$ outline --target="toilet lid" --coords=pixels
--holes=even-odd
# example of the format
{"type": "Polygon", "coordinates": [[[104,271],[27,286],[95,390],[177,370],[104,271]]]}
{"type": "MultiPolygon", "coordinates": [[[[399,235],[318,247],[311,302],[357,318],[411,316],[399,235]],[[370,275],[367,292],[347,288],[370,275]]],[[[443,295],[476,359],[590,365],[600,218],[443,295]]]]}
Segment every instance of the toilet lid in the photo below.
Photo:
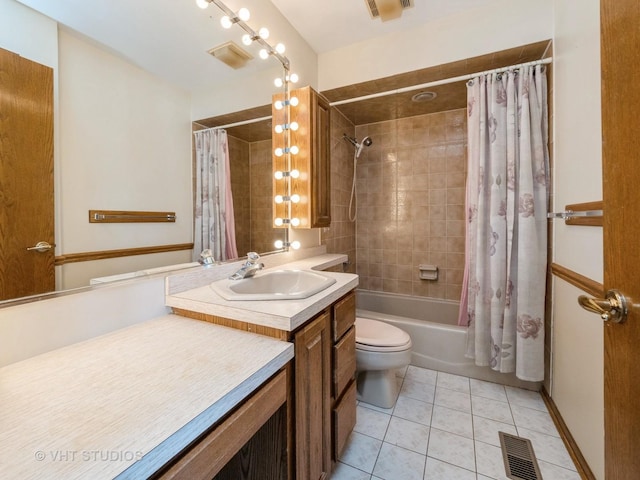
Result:
{"type": "Polygon", "coordinates": [[[374,347],[397,347],[407,347],[411,345],[411,338],[406,332],[392,325],[380,321],[358,317],[355,322],[356,330],[356,343],[362,345],[374,347]]]}

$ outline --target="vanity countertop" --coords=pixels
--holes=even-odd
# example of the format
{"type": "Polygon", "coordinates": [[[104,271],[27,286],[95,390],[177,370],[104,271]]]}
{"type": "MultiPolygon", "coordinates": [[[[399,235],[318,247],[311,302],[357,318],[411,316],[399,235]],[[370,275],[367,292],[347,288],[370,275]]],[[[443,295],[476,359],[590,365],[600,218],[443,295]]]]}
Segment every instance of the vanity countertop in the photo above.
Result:
{"type": "MultiPolygon", "coordinates": [[[[358,275],[346,273],[328,272],[322,271],[321,274],[336,279],[335,283],[326,289],[305,299],[289,300],[229,301],[219,296],[208,284],[197,288],[167,295],[165,301],[166,305],[177,308],[255,324],[287,331],[294,331],[307,321],[350,291],[358,286],[358,275]]],[[[305,269],[318,271],[324,268],[335,265],[335,259],[341,259],[345,256],[333,255],[322,255],[300,260],[262,271],[289,269],[305,269]]]]}
{"type": "Polygon", "coordinates": [[[167,315],[0,368],[0,468],[3,478],[145,478],[164,464],[210,426],[218,421],[293,358],[293,345],[267,337],[172,315],[167,315]]]}

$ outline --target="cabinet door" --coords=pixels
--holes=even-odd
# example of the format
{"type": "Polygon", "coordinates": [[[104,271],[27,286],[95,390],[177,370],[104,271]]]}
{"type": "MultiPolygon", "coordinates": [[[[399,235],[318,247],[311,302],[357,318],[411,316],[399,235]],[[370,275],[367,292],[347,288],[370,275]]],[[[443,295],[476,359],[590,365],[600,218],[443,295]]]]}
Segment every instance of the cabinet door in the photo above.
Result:
{"type": "Polygon", "coordinates": [[[311,130],[313,135],[312,144],[311,167],[311,228],[328,227],[331,221],[331,191],[330,182],[331,176],[330,153],[330,106],[328,100],[312,90],[311,95],[311,130]]]}
{"type": "Polygon", "coordinates": [[[319,316],[295,335],[295,397],[296,412],[295,416],[296,428],[296,475],[298,479],[312,480],[328,478],[331,467],[331,417],[330,405],[331,363],[330,313],[326,311],[319,316]]]}

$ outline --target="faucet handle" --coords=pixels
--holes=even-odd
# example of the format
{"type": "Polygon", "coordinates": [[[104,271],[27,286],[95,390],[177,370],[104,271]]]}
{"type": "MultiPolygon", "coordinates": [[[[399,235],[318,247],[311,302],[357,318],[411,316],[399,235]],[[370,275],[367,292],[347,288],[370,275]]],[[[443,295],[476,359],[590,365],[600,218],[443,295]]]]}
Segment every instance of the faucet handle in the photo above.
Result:
{"type": "Polygon", "coordinates": [[[260,259],[260,255],[258,253],[254,252],[248,252],[247,255],[247,261],[252,264],[256,262],[260,259]]]}

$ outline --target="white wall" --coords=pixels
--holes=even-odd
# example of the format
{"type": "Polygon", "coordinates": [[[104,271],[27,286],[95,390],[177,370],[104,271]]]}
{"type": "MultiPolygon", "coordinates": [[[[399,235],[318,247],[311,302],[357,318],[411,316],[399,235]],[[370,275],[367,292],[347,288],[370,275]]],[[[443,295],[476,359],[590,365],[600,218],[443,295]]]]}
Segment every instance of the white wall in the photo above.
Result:
{"type": "Polygon", "coordinates": [[[553,32],[552,9],[553,0],[543,0],[532,2],[501,0],[487,6],[441,19],[416,28],[358,43],[319,55],[319,89],[325,90],[451,62],[552,38],[553,32]]]}
{"type": "MultiPolygon", "coordinates": [[[[59,158],[60,186],[57,196],[59,217],[56,224],[59,234],[57,241],[57,254],[64,254],[171,244],[190,243],[192,238],[191,155],[190,95],[66,30],[59,29],[59,158]],[[88,222],[88,209],[148,211],[175,211],[177,219],[175,223],[156,223],[92,224],[88,222]]],[[[62,265],[62,289],[86,285],[93,274],[89,265],[77,264],[62,265]]],[[[134,262],[144,262],[143,268],[169,264],[166,258],[157,255],[136,258],[134,262]]],[[[122,259],[116,261],[100,261],[103,276],[109,274],[109,264],[122,263],[122,259]]],[[[189,251],[179,261],[189,260],[189,251]]]]}
{"type": "MultiPolygon", "coordinates": [[[[554,112],[554,211],[563,211],[565,204],[602,200],[599,13],[599,0],[563,0],[554,2],[554,112]]],[[[560,279],[555,279],[553,290],[552,398],[597,479],[604,479],[604,422],[603,327],[600,318],[583,310],[577,304],[576,297],[584,293],[560,279]]],[[[598,227],[567,226],[557,219],[554,224],[554,262],[600,282],[603,277],[603,256],[602,229],[598,227]]]]}

